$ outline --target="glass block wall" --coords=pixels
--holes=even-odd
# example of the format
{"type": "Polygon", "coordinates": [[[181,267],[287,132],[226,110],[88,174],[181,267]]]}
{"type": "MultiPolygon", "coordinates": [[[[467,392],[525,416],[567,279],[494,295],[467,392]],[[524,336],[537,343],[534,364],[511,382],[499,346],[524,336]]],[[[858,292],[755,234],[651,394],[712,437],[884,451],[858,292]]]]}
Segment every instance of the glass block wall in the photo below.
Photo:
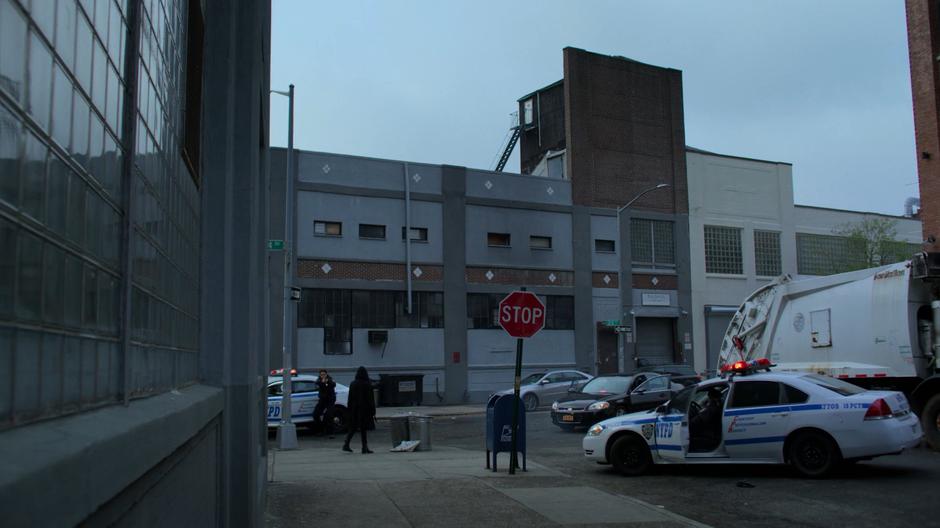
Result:
{"type": "Polygon", "coordinates": [[[131,0],[0,0],[0,311],[0,428],[101,405],[172,388],[195,380],[198,331],[199,193],[182,159],[179,146],[183,120],[187,6],[185,1],[131,0]],[[127,269],[132,270],[131,304],[126,310],[123,301],[127,269]],[[131,322],[130,347],[124,347],[124,318],[131,322]],[[131,237],[124,236],[127,217],[131,220],[131,237]],[[135,48],[140,50],[133,62],[126,58],[135,48]],[[139,35],[138,46],[129,45],[132,35],[139,35]],[[137,77],[126,71],[136,61],[137,77]],[[127,109],[128,94],[138,94],[127,109]]]}

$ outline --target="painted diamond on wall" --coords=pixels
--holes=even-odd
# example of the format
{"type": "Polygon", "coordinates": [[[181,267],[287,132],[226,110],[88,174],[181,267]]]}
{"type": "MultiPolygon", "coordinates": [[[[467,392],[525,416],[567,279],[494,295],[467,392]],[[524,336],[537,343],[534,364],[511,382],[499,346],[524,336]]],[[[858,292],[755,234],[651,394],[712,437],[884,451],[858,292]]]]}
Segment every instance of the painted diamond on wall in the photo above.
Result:
{"type": "Polygon", "coordinates": [[[488,280],[492,280],[495,275],[491,270],[488,270],[485,275],[485,276],[487,279],[488,280]]]}
{"type": "Polygon", "coordinates": [[[420,182],[422,178],[419,173],[415,173],[412,177],[413,181],[416,183],[420,182]]]}
{"type": "Polygon", "coordinates": [[[554,189],[550,186],[549,185],[546,192],[551,196],[555,193],[554,189]]]}
{"type": "Polygon", "coordinates": [[[492,189],[493,185],[491,181],[487,180],[484,184],[484,187],[488,190],[492,189]]]}
{"type": "Polygon", "coordinates": [[[413,269],[413,274],[416,278],[420,278],[420,277],[423,273],[420,267],[415,267],[414,271],[413,269]]]}
{"type": "Polygon", "coordinates": [[[329,274],[332,269],[332,267],[328,264],[330,263],[324,263],[321,267],[320,269],[322,270],[324,274],[329,274]]]}
{"type": "Polygon", "coordinates": [[[322,168],[322,170],[324,174],[328,174],[331,170],[331,168],[329,164],[324,164],[322,168]]]}
{"type": "Polygon", "coordinates": [[[604,275],[603,279],[602,279],[605,284],[609,284],[611,281],[612,280],[610,276],[608,275],[604,275]]]}
{"type": "Polygon", "coordinates": [[[548,280],[553,283],[557,280],[556,274],[552,273],[548,276],[548,280]]]}
{"type": "Polygon", "coordinates": [[[653,277],[651,280],[651,282],[654,286],[658,284],[659,282],[658,278],[657,277],[653,277]]]}

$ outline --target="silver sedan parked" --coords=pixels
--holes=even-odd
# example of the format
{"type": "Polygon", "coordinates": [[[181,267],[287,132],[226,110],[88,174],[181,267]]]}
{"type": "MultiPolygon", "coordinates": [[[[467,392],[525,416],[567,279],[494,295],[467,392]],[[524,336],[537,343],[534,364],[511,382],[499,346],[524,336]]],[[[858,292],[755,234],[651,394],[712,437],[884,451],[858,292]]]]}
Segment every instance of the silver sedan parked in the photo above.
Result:
{"type": "MultiPolygon", "coordinates": [[[[572,386],[578,386],[594,378],[590,375],[576,370],[556,370],[558,371],[537,372],[525,377],[521,382],[520,395],[527,411],[533,411],[542,405],[549,405],[567,393],[572,386]]],[[[514,393],[512,388],[494,393],[502,395],[514,393]]]]}

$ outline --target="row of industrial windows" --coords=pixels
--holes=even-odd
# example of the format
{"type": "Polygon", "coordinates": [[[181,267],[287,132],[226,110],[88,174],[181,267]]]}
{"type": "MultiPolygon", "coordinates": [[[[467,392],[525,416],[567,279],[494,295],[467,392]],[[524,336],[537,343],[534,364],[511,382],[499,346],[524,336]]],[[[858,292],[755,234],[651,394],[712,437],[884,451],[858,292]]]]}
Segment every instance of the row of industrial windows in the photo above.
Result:
{"type": "MultiPolygon", "coordinates": [[[[674,222],[635,218],[631,220],[631,248],[634,267],[653,269],[675,269],[675,255],[674,222]]],[[[325,236],[339,237],[343,236],[343,222],[314,220],[314,235],[325,236]]],[[[387,239],[387,226],[375,224],[358,224],[358,235],[360,239],[381,240],[387,239]]],[[[506,248],[512,247],[511,233],[487,232],[487,247],[506,248]]],[[[551,236],[537,235],[530,235],[529,240],[529,249],[548,250],[553,249],[553,240],[551,236]]],[[[601,239],[594,239],[596,253],[616,253],[616,244],[614,240],[601,239]]],[[[411,227],[410,236],[411,241],[428,242],[428,229],[424,227],[411,227]]],[[[405,239],[406,226],[401,226],[401,240],[405,239]]]]}
{"type": "MultiPolygon", "coordinates": [[[[411,292],[411,312],[408,311],[408,293],[401,291],[383,291],[328,289],[303,289],[298,310],[298,328],[324,328],[324,354],[352,354],[352,334],[354,328],[375,329],[408,328],[444,328],[443,301],[443,292],[411,292]]],[[[501,294],[467,294],[467,329],[499,329],[497,311],[499,302],[505,295],[501,294]]],[[[539,296],[546,306],[546,318],[545,329],[569,330],[574,328],[574,302],[572,296],[539,296]]]]}
{"type": "MultiPolygon", "coordinates": [[[[826,275],[903,261],[920,249],[918,245],[905,242],[888,242],[883,244],[873,261],[864,241],[858,241],[840,236],[796,233],[797,273],[807,275],[826,275]]],[[[705,225],[704,231],[706,273],[713,273],[739,275],[743,273],[742,228],[734,227],[705,225]]],[[[754,230],[754,248],[755,270],[757,276],[776,276],[782,274],[780,233],[775,231],[754,230]]]]}

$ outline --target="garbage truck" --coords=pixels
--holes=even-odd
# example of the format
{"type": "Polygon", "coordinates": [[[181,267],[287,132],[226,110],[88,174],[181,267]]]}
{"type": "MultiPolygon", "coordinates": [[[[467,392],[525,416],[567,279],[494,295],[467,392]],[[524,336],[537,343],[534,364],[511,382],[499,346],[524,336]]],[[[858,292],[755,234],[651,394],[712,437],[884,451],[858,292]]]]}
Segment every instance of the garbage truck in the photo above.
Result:
{"type": "Polygon", "coordinates": [[[885,266],[821,277],[796,280],[788,275],[779,277],[748,296],[733,315],[722,341],[717,368],[736,361],[767,358],[782,371],[800,371],[832,376],[866,388],[902,391],[920,418],[928,443],[935,449],[940,449],[940,371],[936,362],[940,351],[940,253],[916,253],[911,260],[885,266]]]}

